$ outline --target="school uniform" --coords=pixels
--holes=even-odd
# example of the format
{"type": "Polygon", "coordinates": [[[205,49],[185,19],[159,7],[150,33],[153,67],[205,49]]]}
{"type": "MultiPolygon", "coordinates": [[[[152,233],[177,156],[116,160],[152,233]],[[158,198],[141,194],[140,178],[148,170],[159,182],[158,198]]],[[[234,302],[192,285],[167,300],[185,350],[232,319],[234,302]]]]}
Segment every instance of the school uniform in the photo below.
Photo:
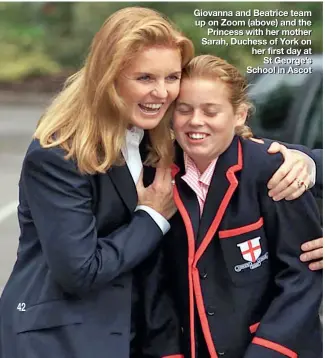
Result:
{"type": "Polygon", "coordinates": [[[314,195],[319,198],[323,199],[323,150],[321,149],[313,149],[312,152],[314,159],[316,163],[317,170],[316,171],[316,182],[314,195]]]}
{"type": "Polygon", "coordinates": [[[299,261],[301,243],[322,236],[319,213],[311,193],[307,192],[295,200],[274,202],[268,195],[267,183],[283,160],[282,154],[270,155],[266,152],[269,147],[235,136],[229,148],[217,159],[201,215],[200,206],[197,195],[184,179],[185,172],[183,152],[178,148],[173,174],[175,179],[174,196],[178,211],[171,221],[171,229],[166,236],[165,247],[165,258],[183,330],[183,347],[186,357],[193,358],[262,358],[317,358],[322,356],[321,330],[318,314],[322,293],[322,273],[309,271],[308,265],[299,261]]]}
{"type": "MultiPolygon", "coordinates": [[[[162,259],[160,245],[163,238],[163,231],[152,210],[137,206],[137,194],[133,176],[139,176],[140,170],[127,165],[111,167],[106,174],[80,175],[74,160],[64,160],[64,152],[61,148],[42,149],[37,139],[31,143],[24,160],[19,185],[19,199],[18,216],[21,232],[16,264],[0,299],[0,358],[7,358],[159,358],[178,354],[179,328],[171,303],[164,290],[165,284],[161,268],[162,259]]],[[[148,185],[153,178],[154,174],[148,167],[145,171],[148,185]]],[[[140,150],[143,160],[147,153],[145,146],[148,142],[143,140],[140,150]]]]}

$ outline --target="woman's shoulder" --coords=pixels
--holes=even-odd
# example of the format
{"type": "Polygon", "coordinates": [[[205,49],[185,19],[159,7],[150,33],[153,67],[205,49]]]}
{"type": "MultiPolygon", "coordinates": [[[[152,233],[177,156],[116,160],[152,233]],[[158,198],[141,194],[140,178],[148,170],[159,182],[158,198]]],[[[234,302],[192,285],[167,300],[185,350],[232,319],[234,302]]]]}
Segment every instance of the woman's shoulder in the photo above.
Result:
{"type": "Polygon", "coordinates": [[[77,170],[77,166],[74,160],[66,158],[67,152],[62,148],[58,146],[50,147],[43,147],[38,139],[34,138],[31,142],[27,150],[24,162],[25,165],[31,163],[35,166],[40,167],[45,167],[43,166],[52,167],[57,167],[63,170],[77,170]]]}

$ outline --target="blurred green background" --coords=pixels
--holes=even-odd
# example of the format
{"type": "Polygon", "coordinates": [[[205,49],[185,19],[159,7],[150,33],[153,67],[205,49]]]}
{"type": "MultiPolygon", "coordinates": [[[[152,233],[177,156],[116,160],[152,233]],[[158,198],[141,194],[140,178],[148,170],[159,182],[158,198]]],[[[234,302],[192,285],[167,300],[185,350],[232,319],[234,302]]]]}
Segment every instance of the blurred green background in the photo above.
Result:
{"type": "MultiPolygon", "coordinates": [[[[307,10],[312,11],[312,17],[305,20],[312,20],[312,45],[313,53],[322,53],[322,2],[316,2],[204,2],[191,2],[187,3],[181,2],[172,3],[162,2],[97,2],[22,2],[12,3],[0,2],[0,44],[1,48],[0,65],[0,83],[19,82],[29,79],[44,77],[54,78],[58,76],[64,78],[82,65],[86,55],[93,36],[107,17],[118,9],[129,6],[141,6],[153,8],[165,14],[178,25],[181,30],[194,41],[197,54],[208,53],[215,54],[224,58],[243,69],[248,65],[256,65],[261,63],[263,56],[251,55],[251,47],[243,46],[201,46],[201,37],[207,37],[207,29],[196,27],[193,22],[199,19],[192,14],[195,9],[212,10],[246,10],[254,8],[268,10],[274,9],[291,10],[307,10]]],[[[210,37],[216,39],[219,37],[210,37]]]]}

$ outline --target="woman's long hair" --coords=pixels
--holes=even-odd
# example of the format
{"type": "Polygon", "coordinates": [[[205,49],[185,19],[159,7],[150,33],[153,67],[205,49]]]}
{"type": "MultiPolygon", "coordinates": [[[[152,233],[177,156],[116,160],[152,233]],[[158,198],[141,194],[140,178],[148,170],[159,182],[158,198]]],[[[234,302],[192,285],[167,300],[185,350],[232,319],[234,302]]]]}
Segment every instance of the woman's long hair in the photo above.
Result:
{"type": "MultiPolygon", "coordinates": [[[[63,90],[59,93],[40,120],[33,137],[39,139],[41,146],[45,148],[59,146],[65,149],[67,153],[66,158],[73,158],[76,162],[81,173],[93,174],[97,172],[102,173],[106,172],[113,164],[118,165],[123,163],[121,152],[125,139],[125,131],[128,125],[129,114],[122,98],[118,95],[115,84],[117,77],[123,69],[141,49],[151,46],[161,45],[167,47],[179,49],[181,55],[183,67],[190,61],[194,54],[194,48],[192,42],[178,31],[165,17],[151,9],[136,7],[131,7],[120,10],[107,19],[92,41],[90,52],[82,69],[68,79],[63,90]]],[[[169,110],[156,128],[149,130],[150,146],[146,164],[155,165],[161,158],[166,166],[172,162],[173,148],[170,127],[171,114],[169,110]]]]}

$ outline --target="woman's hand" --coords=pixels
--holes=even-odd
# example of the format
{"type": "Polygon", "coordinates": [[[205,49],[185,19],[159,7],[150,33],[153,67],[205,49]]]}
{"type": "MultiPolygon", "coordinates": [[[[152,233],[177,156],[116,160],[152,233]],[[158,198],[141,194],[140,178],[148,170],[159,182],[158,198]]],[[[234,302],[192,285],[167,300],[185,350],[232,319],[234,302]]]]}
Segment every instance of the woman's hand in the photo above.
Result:
{"type": "MultiPolygon", "coordinates": [[[[273,200],[278,201],[283,199],[290,200],[296,199],[304,193],[309,187],[315,184],[311,182],[313,170],[315,172],[315,162],[307,155],[297,150],[292,150],[277,142],[273,142],[267,151],[271,154],[280,152],[283,156],[284,162],[268,182],[269,196],[273,198],[273,200]]],[[[264,140],[252,138],[250,139],[259,143],[264,143],[264,140]]]]}
{"type": "Polygon", "coordinates": [[[272,177],[268,183],[268,188],[271,189],[268,194],[276,201],[284,199],[288,200],[292,200],[297,198],[303,194],[308,189],[311,182],[311,178],[312,166],[315,165],[312,159],[305,154],[299,151],[287,149],[285,146],[274,141],[268,150],[269,153],[274,153],[281,152],[284,158],[284,162],[272,177]]]}
{"type": "Polygon", "coordinates": [[[153,209],[163,216],[167,221],[175,214],[177,210],[173,197],[173,182],[170,168],[165,169],[161,167],[157,167],[155,177],[153,183],[147,187],[144,187],[143,182],[143,171],[142,171],[139,179],[136,186],[138,195],[138,205],[144,205],[149,207],[153,209]]]}
{"type": "Polygon", "coordinates": [[[319,239],[312,240],[305,243],[301,246],[301,248],[304,252],[304,253],[300,255],[300,260],[304,262],[306,262],[313,261],[315,262],[310,263],[309,266],[310,270],[319,270],[323,268],[323,238],[317,238],[319,239]],[[318,261],[314,261],[315,260],[319,260],[318,261]]]}

